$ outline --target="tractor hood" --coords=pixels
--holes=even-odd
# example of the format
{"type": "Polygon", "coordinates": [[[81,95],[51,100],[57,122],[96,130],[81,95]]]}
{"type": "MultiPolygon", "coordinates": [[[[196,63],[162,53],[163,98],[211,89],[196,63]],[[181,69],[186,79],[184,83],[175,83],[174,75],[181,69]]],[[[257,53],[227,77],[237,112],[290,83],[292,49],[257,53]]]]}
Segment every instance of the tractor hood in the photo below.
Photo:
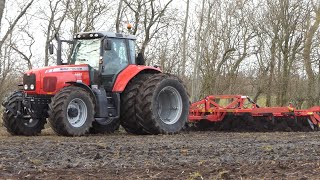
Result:
{"type": "Polygon", "coordinates": [[[89,68],[87,64],[86,66],[85,64],[83,65],[66,65],[54,66],[50,66],[34,69],[29,70],[24,74],[40,73],[38,72],[43,73],[48,74],[46,73],[62,72],[79,71],[88,71],[89,68]]]}
{"type": "Polygon", "coordinates": [[[25,73],[23,77],[23,87],[25,92],[29,94],[45,94],[49,95],[54,94],[60,89],[66,86],[68,86],[73,82],[82,83],[88,85],[90,84],[90,80],[89,71],[90,67],[85,64],[81,65],[68,65],[52,66],[35,69],[30,70],[25,73]]]}

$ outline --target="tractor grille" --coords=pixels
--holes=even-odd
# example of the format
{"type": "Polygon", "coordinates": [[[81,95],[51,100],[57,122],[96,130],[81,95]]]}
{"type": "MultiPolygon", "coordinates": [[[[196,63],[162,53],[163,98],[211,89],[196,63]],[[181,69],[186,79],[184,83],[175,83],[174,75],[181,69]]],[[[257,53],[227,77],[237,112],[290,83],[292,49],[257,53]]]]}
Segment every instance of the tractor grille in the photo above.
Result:
{"type": "Polygon", "coordinates": [[[56,90],[57,78],[58,77],[44,77],[43,80],[43,90],[46,92],[54,92],[56,90]]]}
{"type": "Polygon", "coordinates": [[[23,78],[23,82],[24,90],[35,90],[36,88],[36,75],[34,74],[24,74],[23,78]]]}

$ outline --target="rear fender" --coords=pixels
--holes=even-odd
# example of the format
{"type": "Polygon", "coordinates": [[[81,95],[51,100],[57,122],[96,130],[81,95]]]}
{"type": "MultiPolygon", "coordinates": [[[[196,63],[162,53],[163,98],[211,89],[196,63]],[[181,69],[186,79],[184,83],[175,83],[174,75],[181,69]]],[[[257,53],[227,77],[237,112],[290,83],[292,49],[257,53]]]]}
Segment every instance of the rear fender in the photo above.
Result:
{"type": "Polygon", "coordinates": [[[132,65],[128,65],[123,71],[121,71],[117,77],[112,90],[114,92],[120,93],[123,92],[127,85],[130,81],[133,78],[137,75],[143,73],[161,73],[162,71],[158,68],[153,67],[149,66],[132,65]]]}

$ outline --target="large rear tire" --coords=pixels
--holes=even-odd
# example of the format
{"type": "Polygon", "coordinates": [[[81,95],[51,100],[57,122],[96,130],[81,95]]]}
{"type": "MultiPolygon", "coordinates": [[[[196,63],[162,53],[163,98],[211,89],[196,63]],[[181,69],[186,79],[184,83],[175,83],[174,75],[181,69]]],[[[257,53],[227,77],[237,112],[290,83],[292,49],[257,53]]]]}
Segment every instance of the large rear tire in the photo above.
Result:
{"type": "Polygon", "coordinates": [[[7,106],[11,108],[11,110],[17,111],[18,110],[18,106],[22,106],[21,110],[22,108],[21,116],[15,116],[15,114],[9,110],[7,109],[4,110],[2,120],[3,120],[3,124],[11,135],[19,135],[32,136],[39,135],[44,127],[45,122],[46,124],[46,118],[33,119],[28,115],[23,107],[22,102],[21,100],[23,96],[23,92],[19,91],[17,91],[12,94],[5,103],[7,106]]]}
{"type": "Polygon", "coordinates": [[[146,81],[143,84],[139,90],[136,98],[137,102],[135,105],[136,111],[136,115],[139,123],[144,129],[144,130],[150,134],[171,134],[179,132],[185,125],[188,117],[189,105],[189,100],[187,92],[184,86],[179,79],[175,76],[161,73],[162,74],[155,74],[146,81]]]}
{"type": "Polygon", "coordinates": [[[52,128],[58,135],[71,136],[80,136],[86,134],[92,126],[92,123],[94,119],[94,106],[92,98],[88,92],[83,89],[79,87],[69,86],[64,88],[53,97],[51,103],[49,107],[50,108],[49,113],[49,121],[52,128]]]}
{"type": "Polygon", "coordinates": [[[136,117],[136,112],[135,107],[136,101],[136,97],[138,93],[139,89],[143,83],[144,82],[150,77],[151,77],[151,74],[140,74],[142,75],[138,75],[133,79],[131,80],[124,91],[121,95],[121,109],[120,122],[122,126],[126,131],[127,132],[132,134],[136,134],[143,135],[141,134],[146,134],[148,133],[143,130],[143,126],[140,125],[136,117]]]}

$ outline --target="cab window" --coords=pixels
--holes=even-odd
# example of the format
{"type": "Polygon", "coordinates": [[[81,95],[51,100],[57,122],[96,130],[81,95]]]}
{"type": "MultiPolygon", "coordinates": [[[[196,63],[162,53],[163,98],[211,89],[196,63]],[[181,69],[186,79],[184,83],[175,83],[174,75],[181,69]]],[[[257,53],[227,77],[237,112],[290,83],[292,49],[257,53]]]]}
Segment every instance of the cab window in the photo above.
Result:
{"type": "Polygon", "coordinates": [[[132,64],[136,64],[135,59],[135,41],[133,40],[129,40],[129,45],[130,55],[130,59],[132,64]]]}
{"type": "Polygon", "coordinates": [[[105,65],[104,69],[103,74],[109,75],[116,74],[126,67],[128,64],[128,57],[127,52],[126,41],[123,39],[112,39],[112,41],[111,50],[108,50],[104,51],[103,62],[104,60],[105,65]]]}
{"type": "Polygon", "coordinates": [[[96,69],[100,68],[99,67],[99,59],[100,53],[101,39],[90,39],[88,40],[78,40],[76,43],[72,56],[72,61],[71,63],[76,65],[83,64],[87,64],[96,69]]]}

